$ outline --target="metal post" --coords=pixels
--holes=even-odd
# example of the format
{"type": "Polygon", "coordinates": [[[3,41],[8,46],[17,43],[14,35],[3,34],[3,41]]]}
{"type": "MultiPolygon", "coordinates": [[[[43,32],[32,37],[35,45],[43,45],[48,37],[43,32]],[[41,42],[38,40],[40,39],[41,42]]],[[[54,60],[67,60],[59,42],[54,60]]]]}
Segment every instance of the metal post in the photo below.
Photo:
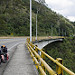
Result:
{"type": "MultiPolygon", "coordinates": [[[[63,71],[61,67],[57,65],[56,66],[56,71],[58,75],[63,75],[63,71]]],[[[61,58],[57,58],[56,60],[60,63],[63,64],[63,62],[61,58]]]]}
{"type": "Polygon", "coordinates": [[[37,39],[37,13],[36,15],[36,41],[37,39]]]}
{"type": "MultiPolygon", "coordinates": [[[[41,58],[44,60],[45,60],[45,56],[42,52],[41,54],[41,58]]],[[[44,71],[46,70],[43,64],[41,62],[41,65],[44,71]]],[[[41,50],[44,51],[44,49],[41,50]]]]}
{"type": "Polygon", "coordinates": [[[36,41],[37,39],[37,20],[38,10],[37,8],[36,20],[36,41]]]}
{"type": "Polygon", "coordinates": [[[30,0],[30,43],[32,40],[32,0],[30,0]]]}
{"type": "Polygon", "coordinates": [[[53,31],[52,26],[51,24],[51,37],[53,35],[53,31]]]}
{"type": "Polygon", "coordinates": [[[66,30],[65,32],[65,37],[66,35],[66,30]]]}
{"type": "Polygon", "coordinates": [[[64,36],[63,33],[63,28],[62,31],[62,36],[64,36]]]}
{"type": "Polygon", "coordinates": [[[59,29],[59,37],[60,35],[60,27],[59,29]]]}
{"type": "MultiPolygon", "coordinates": [[[[34,45],[36,46],[35,49],[35,50],[38,54],[38,49],[36,47],[38,47],[38,45],[34,45]]],[[[35,56],[38,62],[38,59],[36,55],[35,56]]],[[[38,69],[38,65],[36,65],[37,70],[38,69]]]]}

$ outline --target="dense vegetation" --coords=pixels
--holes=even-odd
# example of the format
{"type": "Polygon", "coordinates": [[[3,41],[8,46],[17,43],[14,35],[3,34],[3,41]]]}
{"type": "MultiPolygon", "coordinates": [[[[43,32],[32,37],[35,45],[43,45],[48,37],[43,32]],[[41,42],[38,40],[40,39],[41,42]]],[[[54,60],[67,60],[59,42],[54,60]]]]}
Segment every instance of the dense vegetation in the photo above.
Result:
{"type": "MultiPolygon", "coordinates": [[[[29,0],[0,0],[0,36],[5,35],[12,35],[10,34],[15,35],[24,35],[22,36],[27,35],[29,35],[29,28],[30,24],[29,26],[30,22],[29,24],[30,19],[29,8],[30,10],[29,6],[30,8],[29,0]]],[[[46,7],[46,5],[37,2],[33,0],[32,4],[33,3],[32,9],[33,11],[33,18],[32,16],[33,22],[33,28],[32,26],[33,30],[33,35],[35,35],[35,28],[36,24],[35,26],[36,22],[36,15],[37,9],[39,9],[38,14],[38,35],[65,35],[70,36],[68,35],[73,35],[74,31],[74,27],[73,23],[72,23],[67,19],[63,17],[64,16],[58,14],[50,9],[46,7]]]]}
{"type": "MultiPolygon", "coordinates": [[[[74,72],[75,72],[75,37],[71,38],[68,38],[63,40],[63,42],[59,42],[53,43],[50,44],[45,47],[46,53],[47,53],[55,59],[58,58],[62,58],[63,60],[63,62],[64,66],[65,66],[74,72]]],[[[47,63],[54,69],[55,69],[55,65],[54,67],[55,64],[48,59],[46,58],[47,63]]]]}

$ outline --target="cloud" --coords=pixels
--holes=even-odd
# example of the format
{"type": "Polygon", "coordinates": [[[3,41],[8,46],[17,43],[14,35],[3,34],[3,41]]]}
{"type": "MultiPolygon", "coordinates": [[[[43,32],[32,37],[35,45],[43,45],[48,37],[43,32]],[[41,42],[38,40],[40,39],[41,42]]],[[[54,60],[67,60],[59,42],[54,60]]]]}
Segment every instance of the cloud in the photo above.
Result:
{"type": "Polygon", "coordinates": [[[75,16],[68,16],[67,18],[71,21],[73,21],[74,23],[75,19],[75,16]]]}
{"type": "Polygon", "coordinates": [[[58,10],[52,9],[55,11],[60,14],[67,15],[65,14],[69,14],[68,10],[66,9],[62,9],[58,10]]]}
{"type": "Polygon", "coordinates": [[[63,1],[59,0],[45,0],[48,5],[48,7],[57,12],[58,13],[62,14],[64,16],[69,16],[70,19],[74,20],[73,17],[74,16],[75,18],[75,9],[73,9],[75,6],[74,2],[75,4],[75,0],[61,0],[63,1]]]}
{"type": "Polygon", "coordinates": [[[46,0],[47,4],[49,4],[49,8],[51,6],[54,8],[58,8],[59,9],[68,7],[74,4],[71,0],[61,0],[63,1],[59,0],[46,0]]]}

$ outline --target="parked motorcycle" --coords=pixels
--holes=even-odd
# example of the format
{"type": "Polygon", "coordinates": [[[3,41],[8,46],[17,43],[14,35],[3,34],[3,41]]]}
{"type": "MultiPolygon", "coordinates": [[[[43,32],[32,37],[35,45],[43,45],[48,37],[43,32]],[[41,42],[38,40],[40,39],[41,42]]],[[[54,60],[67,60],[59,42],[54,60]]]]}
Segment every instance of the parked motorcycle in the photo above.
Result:
{"type": "Polygon", "coordinates": [[[7,62],[9,58],[9,54],[7,52],[6,54],[2,54],[1,57],[1,62],[6,63],[7,62]]]}

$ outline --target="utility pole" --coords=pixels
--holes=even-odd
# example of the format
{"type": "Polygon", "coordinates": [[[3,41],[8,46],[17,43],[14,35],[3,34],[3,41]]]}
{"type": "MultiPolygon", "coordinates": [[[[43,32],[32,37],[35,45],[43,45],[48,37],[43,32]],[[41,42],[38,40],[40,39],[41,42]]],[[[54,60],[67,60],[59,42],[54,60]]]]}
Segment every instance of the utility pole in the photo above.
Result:
{"type": "Polygon", "coordinates": [[[32,0],[30,0],[30,43],[32,40],[32,0]]]}
{"type": "Polygon", "coordinates": [[[66,29],[65,31],[65,37],[66,35],[66,29]]]}
{"type": "Polygon", "coordinates": [[[60,27],[59,29],[59,37],[60,35],[60,27]]]}
{"type": "Polygon", "coordinates": [[[53,35],[53,31],[52,26],[51,24],[51,37],[53,35]]]}
{"type": "Polygon", "coordinates": [[[74,37],[75,35],[75,25],[74,27],[74,37]]]}
{"type": "Polygon", "coordinates": [[[63,28],[62,31],[62,36],[64,36],[63,33],[63,28]]]}
{"type": "Polygon", "coordinates": [[[36,15],[36,41],[37,39],[37,13],[36,15]]]}
{"type": "Polygon", "coordinates": [[[59,37],[60,35],[60,23],[58,18],[57,24],[59,27],[58,32],[59,37]]]}
{"type": "Polygon", "coordinates": [[[37,39],[37,20],[38,10],[37,8],[36,19],[36,41],[37,39]]]}

